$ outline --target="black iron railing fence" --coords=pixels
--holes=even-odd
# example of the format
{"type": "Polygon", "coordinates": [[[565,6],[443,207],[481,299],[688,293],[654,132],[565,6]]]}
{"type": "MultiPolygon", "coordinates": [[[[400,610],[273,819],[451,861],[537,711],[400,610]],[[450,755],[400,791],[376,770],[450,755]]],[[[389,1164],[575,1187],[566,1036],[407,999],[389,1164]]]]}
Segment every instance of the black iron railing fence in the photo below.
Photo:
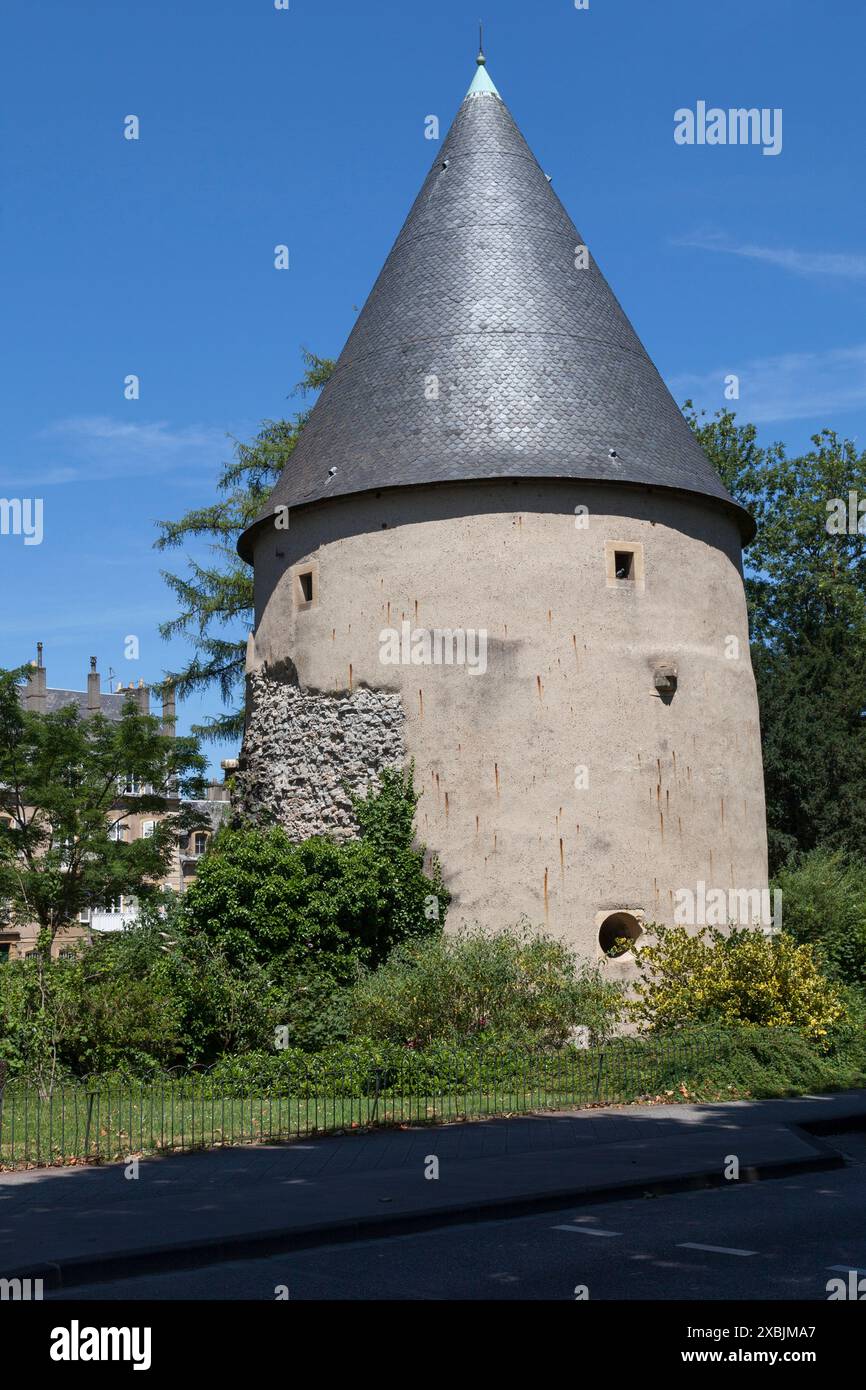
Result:
{"type": "Polygon", "coordinates": [[[48,1093],[23,1078],[0,1081],[0,1167],[39,1166],[74,1161],[116,1160],[138,1154],[290,1139],[378,1125],[437,1122],[631,1100],[675,1091],[685,1078],[693,1078],[719,1056],[721,1038],[712,1033],[672,1035],[647,1039],[617,1039],[597,1048],[553,1051],[437,1050],[434,1055],[409,1051],[370,1061],[356,1056],[342,1062],[320,1054],[298,1059],[265,1084],[246,1085],[215,1073],[201,1072],[144,1081],[94,1077],[54,1085],[48,1093]]]}

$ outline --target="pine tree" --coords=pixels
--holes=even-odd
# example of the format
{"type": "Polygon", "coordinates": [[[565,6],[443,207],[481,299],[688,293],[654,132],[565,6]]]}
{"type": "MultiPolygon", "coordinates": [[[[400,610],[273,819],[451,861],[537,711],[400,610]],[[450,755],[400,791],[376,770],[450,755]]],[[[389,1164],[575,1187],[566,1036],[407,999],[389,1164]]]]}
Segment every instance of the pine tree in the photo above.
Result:
{"type": "MultiPolygon", "coordinates": [[[[213,559],[207,564],[189,557],[185,573],[162,572],[179,605],[177,615],[159,626],[165,640],[180,634],[190,642],[190,655],[184,666],[166,676],[180,698],[216,687],[224,703],[235,707],[193,729],[196,734],[212,740],[239,740],[243,731],[243,690],[247,632],[254,622],[253,573],[235,552],[238,535],[257,517],[293,451],[312,407],[289,419],[265,420],[251,443],[235,441],[232,461],[224,464],[217,485],[219,496],[212,504],[189,511],[177,521],[159,521],[160,535],[155,544],[158,550],[180,548],[188,539],[208,538],[213,559]]],[[[305,372],[292,394],[307,396],[321,389],[333,373],[334,362],[303,349],[305,372]]]]}

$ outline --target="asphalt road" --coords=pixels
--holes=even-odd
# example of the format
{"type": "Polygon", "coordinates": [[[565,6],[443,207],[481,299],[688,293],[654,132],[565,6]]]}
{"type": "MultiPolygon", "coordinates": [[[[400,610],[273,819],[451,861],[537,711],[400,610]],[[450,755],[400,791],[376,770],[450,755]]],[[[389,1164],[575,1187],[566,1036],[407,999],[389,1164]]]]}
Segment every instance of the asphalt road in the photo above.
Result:
{"type": "Polygon", "coordinates": [[[591,1300],[661,1300],[788,1299],[827,1300],[827,1281],[852,1268],[866,1276],[866,1136],[858,1134],[828,1140],[850,1156],[852,1166],[840,1171],[697,1192],[565,1209],[527,1218],[452,1226],[440,1230],[209,1266],[201,1269],[84,1286],[50,1295],[53,1300],[225,1299],[274,1300],[279,1292],[293,1300],[574,1300],[576,1288],[584,1285],[591,1300]]]}

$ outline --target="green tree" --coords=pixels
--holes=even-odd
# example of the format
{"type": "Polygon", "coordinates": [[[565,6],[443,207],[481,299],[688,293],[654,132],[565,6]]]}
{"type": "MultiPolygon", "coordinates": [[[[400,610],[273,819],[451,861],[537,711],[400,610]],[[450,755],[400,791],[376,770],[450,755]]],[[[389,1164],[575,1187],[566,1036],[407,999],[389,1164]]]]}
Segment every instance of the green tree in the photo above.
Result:
{"type": "MultiPolygon", "coordinates": [[[[207,506],[192,509],[177,521],[159,521],[160,535],[155,543],[157,550],[178,549],[190,540],[207,539],[212,556],[209,564],[189,557],[185,574],[163,571],[163,576],[178,602],[178,614],[161,625],[160,631],[165,640],[181,634],[190,643],[190,655],[184,666],[167,677],[180,697],[216,688],[224,702],[235,707],[193,729],[196,734],[214,740],[240,739],[243,731],[243,691],[247,634],[254,621],[253,573],[237,554],[235,545],[242,531],[257,517],[291,455],[310,412],[308,408],[290,419],[266,420],[251,443],[234,442],[234,458],[223,466],[217,483],[218,499],[207,506]]],[[[309,395],[318,391],[331,376],[335,362],[303,350],[306,371],[292,394],[309,395]]]]}
{"type": "Polygon", "coordinates": [[[12,921],[39,924],[38,952],[48,954],[57,931],[75,922],[84,909],[97,907],[123,895],[144,899],[154,895],[169,866],[179,833],[199,823],[194,809],[180,805],[180,795],[203,795],[204,762],[195,739],[165,737],[156,718],[142,713],[132,697],[126,700],[120,719],[113,721],[98,713],[82,717],[75,705],[45,714],[23,708],[19,687],[27,668],[0,671],[0,901],[5,898],[12,921]],[[116,829],[132,811],[154,815],[154,835],[127,843],[116,837],[116,829]]]}
{"type": "Polygon", "coordinates": [[[784,929],[798,942],[811,945],[826,974],[834,981],[855,986],[866,994],[866,860],[819,848],[793,859],[780,870],[774,885],[782,892],[784,929]]]}
{"type": "Polygon", "coordinates": [[[828,528],[833,498],[847,502],[850,489],[866,497],[866,454],[828,429],[812,437],[812,450],[790,458],[781,444],[760,447],[754,425],[740,425],[728,409],[709,420],[686,403],[688,421],[734,497],[754,515],[758,532],[746,553],[746,584],[754,665],[760,705],[771,865],[775,870],[795,851],[807,851],[820,844],[866,855],[866,676],[866,547],[863,534],[828,528]]]}

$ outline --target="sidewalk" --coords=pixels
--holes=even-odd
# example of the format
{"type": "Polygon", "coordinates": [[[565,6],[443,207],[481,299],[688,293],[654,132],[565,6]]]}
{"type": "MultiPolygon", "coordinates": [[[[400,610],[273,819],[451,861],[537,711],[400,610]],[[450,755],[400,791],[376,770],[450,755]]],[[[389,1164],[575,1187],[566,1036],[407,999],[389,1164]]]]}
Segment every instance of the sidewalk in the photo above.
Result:
{"type": "Polygon", "coordinates": [[[725,1182],[724,1170],[730,1154],[739,1160],[741,1181],[842,1167],[844,1161],[824,1140],[797,1127],[812,1124],[825,1133],[849,1120],[866,1126],[866,1091],[831,1096],[723,1104],[618,1107],[330,1137],[282,1145],[241,1147],[139,1160],[137,1179],[126,1179],[124,1164],[0,1173],[0,1276],[42,1277],[55,1286],[167,1269],[472,1220],[492,1219],[540,1209],[725,1182]],[[425,1178],[429,1155],[438,1159],[439,1180],[425,1178]]]}

